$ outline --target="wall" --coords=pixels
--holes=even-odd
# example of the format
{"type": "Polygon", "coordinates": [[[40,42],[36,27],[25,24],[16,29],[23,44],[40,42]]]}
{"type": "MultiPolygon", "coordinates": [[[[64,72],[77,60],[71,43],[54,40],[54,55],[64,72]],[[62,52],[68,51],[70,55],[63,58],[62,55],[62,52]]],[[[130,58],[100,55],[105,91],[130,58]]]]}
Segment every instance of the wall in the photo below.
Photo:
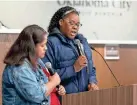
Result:
{"type": "Polygon", "coordinates": [[[54,6],[54,1],[50,1],[46,0],[48,1],[0,1],[0,21],[2,21],[5,25],[11,29],[22,29],[26,26],[30,24],[37,24],[41,26],[46,29],[48,24],[51,17],[58,7],[54,6]],[[51,7],[55,7],[55,8],[50,10],[51,7]]]}
{"type": "Polygon", "coordinates": [[[45,29],[47,29],[50,20],[56,10],[64,6],[69,5],[75,7],[79,12],[80,10],[80,22],[84,25],[80,28],[80,32],[84,34],[87,38],[89,40],[121,40],[123,41],[128,40],[132,40],[136,41],[137,39],[137,29],[136,31],[137,23],[137,1],[127,0],[75,0],[56,0],[48,1],[50,0],[42,1],[19,1],[15,0],[17,1],[0,1],[0,21],[1,21],[7,26],[11,29],[22,29],[26,26],[30,24],[37,24],[41,26],[45,29]]]}
{"type": "MultiPolygon", "coordinates": [[[[109,66],[114,74],[121,85],[123,85],[136,84],[137,82],[137,76],[136,78],[137,70],[137,63],[136,65],[137,59],[137,45],[120,45],[119,47],[120,59],[118,60],[106,60],[109,66]]],[[[93,56],[95,67],[96,65],[97,72],[98,84],[100,88],[108,88],[118,86],[118,85],[116,81],[110,72],[108,68],[103,60],[99,54],[95,52],[93,52],[93,56]]],[[[101,45],[93,45],[95,49],[101,53],[103,56],[104,54],[104,46],[103,44],[101,45]]]]}
{"type": "Polygon", "coordinates": [[[1,89],[2,85],[1,83],[2,79],[2,73],[5,65],[3,64],[3,60],[6,53],[9,49],[14,40],[17,38],[18,34],[11,35],[9,34],[0,34],[0,105],[2,105],[2,100],[1,102],[2,94],[2,87],[1,89]]]}

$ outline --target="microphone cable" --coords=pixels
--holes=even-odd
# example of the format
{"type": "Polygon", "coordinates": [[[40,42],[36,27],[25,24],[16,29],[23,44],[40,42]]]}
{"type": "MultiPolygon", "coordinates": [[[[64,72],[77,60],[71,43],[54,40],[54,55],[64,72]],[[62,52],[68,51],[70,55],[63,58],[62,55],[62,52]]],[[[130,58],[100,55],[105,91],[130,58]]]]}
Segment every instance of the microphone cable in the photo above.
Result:
{"type": "Polygon", "coordinates": [[[119,87],[120,86],[121,86],[119,82],[114,74],[111,69],[102,55],[96,50],[95,51],[95,47],[94,49],[92,46],[89,47],[100,55],[107,66],[109,70],[115,79],[119,87]]]}

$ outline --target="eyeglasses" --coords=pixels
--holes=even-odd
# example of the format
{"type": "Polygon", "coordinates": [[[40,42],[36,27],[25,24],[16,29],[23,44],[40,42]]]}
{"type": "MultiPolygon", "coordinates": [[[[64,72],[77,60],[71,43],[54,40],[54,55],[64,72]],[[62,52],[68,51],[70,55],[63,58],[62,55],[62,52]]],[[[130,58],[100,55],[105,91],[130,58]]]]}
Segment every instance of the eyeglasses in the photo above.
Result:
{"type": "Polygon", "coordinates": [[[65,20],[69,23],[69,25],[73,26],[71,27],[77,26],[78,28],[82,26],[82,24],[78,22],[79,23],[76,23],[72,20],[66,19],[62,19],[65,20]]]}

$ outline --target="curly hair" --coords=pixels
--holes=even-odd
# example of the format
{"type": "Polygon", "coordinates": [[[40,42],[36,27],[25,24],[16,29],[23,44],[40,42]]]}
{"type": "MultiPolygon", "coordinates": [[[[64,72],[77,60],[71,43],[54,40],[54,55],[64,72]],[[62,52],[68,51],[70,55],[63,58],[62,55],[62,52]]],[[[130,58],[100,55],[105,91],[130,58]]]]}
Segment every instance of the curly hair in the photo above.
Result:
{"type": "Polygon", "coordinates": [[[55,13],[52,17],[50,21],[49,28],[48,26],[48,31],[49,33],[53,31],[51,30],[55,28],[55,27],[59,29],[59,20],[63,18],[67,15],[72,12],[77,13],[75,14],[79,15],[79,13],[75,8],[68,6],[64,6],[66,7],[63,7],[56,11],[55,13]]]}

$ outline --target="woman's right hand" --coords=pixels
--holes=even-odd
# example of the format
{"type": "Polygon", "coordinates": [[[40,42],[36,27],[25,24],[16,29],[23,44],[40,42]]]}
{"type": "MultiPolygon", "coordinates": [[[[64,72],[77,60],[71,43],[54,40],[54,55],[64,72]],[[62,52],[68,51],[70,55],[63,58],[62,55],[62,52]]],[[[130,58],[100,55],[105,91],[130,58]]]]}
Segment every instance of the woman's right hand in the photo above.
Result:
{"type": "Polygon", "coordinates": [[[56,72],[54,75],[49,77],[49,81],[53,82],[57,85],[56,86],[60,84],[61,81],[59,76],[56,72]]]}
{"type": "Polygon", "coordinates": [[[48,89],[47,90],[45,94],[46,96],[50,95],[50,94],[55,87],[60,84],[60,80],[61,81],[59,76],[56,72],[54,75],[49,77],[49,81],[45,84],[48,89]]]}
{"type": "Polygon", "coordinates": [[[87,66],[87,60],[86,56],[82,55],[81,56],[80,55],[76,61],[75,60],[74,66],[75,72],[79,72],[81,70],[85,67],[87,66]]]}

